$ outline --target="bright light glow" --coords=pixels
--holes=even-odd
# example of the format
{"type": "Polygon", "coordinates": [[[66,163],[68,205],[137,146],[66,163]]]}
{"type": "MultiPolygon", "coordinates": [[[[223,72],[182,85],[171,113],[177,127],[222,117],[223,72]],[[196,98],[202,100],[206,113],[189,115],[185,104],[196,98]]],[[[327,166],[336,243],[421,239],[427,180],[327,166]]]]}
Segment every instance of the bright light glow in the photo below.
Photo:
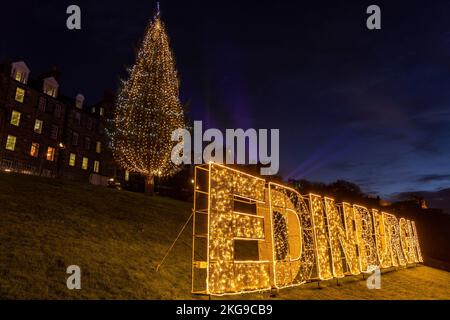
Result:
{"type": "MultiPolygon", "coordinates": [[[[172,131],[185,127],[183,108],[179,100],[179,82],[174,58],[164,24],[158,14],[149,25],[137,55],[135,64],[130,68],[128,79],[123,81],[118,94],[111,136],[114,157],[121,167],[131,173],[136,173],[146,177],[147,181],[152,181],[155,176],[165,177],[170,176],[177,172],[180,168],[170,161],[173,147],[176,143],[171,141],[172,131]]],[[[101,151],[99,146],[97,152],[101,151]]]]}
{"type": "Polygon", "coordinates": [[[311,194],[303,196],[293,189],[261,179],[222,165],[212,164],[197,166],[195,170],[192,281],[192,292],[215,295],[226,295],[297,286],[309,281],[337,278],[368,272],[374,267],[385,268],[423,262],[416,228],[414,222],[385,213],[346,203],[336,204],[333,199],[311,194]],[[242,240],[255,248],[256,258],[237,260],[238,251],[235,243],[242,240]]]}

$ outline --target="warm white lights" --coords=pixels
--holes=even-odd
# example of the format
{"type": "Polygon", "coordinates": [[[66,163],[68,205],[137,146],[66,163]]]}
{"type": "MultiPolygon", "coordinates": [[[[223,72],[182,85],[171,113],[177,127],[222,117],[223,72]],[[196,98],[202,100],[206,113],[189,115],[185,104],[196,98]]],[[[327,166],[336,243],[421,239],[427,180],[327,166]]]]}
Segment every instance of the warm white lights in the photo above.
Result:
{"type": "MultiPolygon", "coordinates": [[[[130,68],[128,80],[123,82],[117,98],[117,102],[111,135],[113,151],[115,159],[127,172],[140,174],[146,177],[146,184],[152,185],[155,176],[169,176],[180,169],[171,162],[171,153],[175,142],[170,141],[173,130],[184,128],[184,112],[179,99],[179,84],[174,57],[170,48],[169,39],[164,26],[158,14],[148,27],[143,41],[138,51],[135,64],[130,68]]],[[[101,150],[101,146],[97,145],[96,150],[98,154],[101,150]]]]}
{"type": "Polygon", "coordinates": [[[278,184],[268,183],[264,180],[224,166],[213,163],[197,167],[195,177],[193,258],[192,271],[192,292],[216,295],[234,294],[295,286],[309,281],[336,278],[368,272],[374,267],[385,268],[423,262],[416,229],[414,222],[385,213],[346,203],[336,205],[333,199],[311,194],[305,197],[292,189],[278,184]],[[251,257],[241,257],[237,247],[243,243],[249,247],[243,252],[254,252],[251,257]]]}

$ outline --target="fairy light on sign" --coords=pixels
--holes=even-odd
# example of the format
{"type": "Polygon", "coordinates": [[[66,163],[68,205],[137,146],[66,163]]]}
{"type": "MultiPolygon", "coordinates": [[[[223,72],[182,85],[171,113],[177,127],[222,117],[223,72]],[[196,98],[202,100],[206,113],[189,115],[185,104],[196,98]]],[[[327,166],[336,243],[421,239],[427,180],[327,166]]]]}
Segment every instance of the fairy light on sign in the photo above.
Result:
{"type": "Polygon", "coordinates": [[[217,164],[211,164],[197,167],[194,182],[194,208],[192,282],[192,292],[215,295],[229,295],[297,286],[309,281],[337,278],[368,272],[375,267],[385,268],[423,262],[415,222],[397,218],[391,214],[347,203],[337,204],[333,199],[311,194],[303,196],[293,189],[217,164]],[[244,242],[252,247],[253,258],[239,259],[238,242],[244,242]]]}

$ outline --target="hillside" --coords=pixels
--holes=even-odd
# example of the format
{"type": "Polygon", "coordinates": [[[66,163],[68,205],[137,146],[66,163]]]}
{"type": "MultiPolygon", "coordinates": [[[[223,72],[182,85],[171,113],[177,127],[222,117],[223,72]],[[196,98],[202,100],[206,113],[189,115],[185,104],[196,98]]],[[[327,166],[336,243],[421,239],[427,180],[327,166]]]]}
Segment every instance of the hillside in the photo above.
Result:
{"type": "MultiPolygon", "coordinates": [[[[18,299],[199,299],[190,294],[191,229],[189,225],[158,274],[154,271],[156,266],[190,214],[191,204],[160,197],[148,197],[144,195],[63,181],[27,176],[19,176],[1,173],[0,181],[0,298],[18,299]],[[80,265],[82,272],[82,291],[69,291],[66,287],[66,267],[73,264],[80,265]]],[[[361,277],[347,278],[339,288],[334,280],[323,284],[321,289],[317,289],[317,284],[309,284],[300,288],[282,290],[274,299],[449,299],[450,273],[427,267],[419,267],[382,274],[382,290],[367,290],[361,277]]],[[[270,298],[266,293],[241,296],[247,299],[270,298]]]]}
{"type": "Polygon", "coordinates": [[[407,192],[396,195],[396,200],[408,200],[414,197],[414,196],[423,198],[426,201],[430,208],[435,208],[442,209],[445,213],[450,214],[450,188],[446,188],[438,191],[427,191],[407,192]]]}

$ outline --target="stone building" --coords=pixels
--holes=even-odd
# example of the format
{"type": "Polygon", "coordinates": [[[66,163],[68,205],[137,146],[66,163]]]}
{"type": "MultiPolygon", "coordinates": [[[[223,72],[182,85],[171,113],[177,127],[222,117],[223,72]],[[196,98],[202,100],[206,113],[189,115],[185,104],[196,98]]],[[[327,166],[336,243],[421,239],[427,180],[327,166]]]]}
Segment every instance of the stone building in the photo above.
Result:
{"type": "Polygon", "coordinates": [[[108,93],[102,101],[94,105],[86,105],[82,93],[73,98],[66,97],[59,92],[60,82],[60,76],[58,71],[54,69],[36,78],[30,78],[31,71],[24,61],[17,62],[7,62],[0,65],[0,170],[17,172],[52,177],[59,177],[105,185],[108,179],[117,175],[117,170],[108,147],[108,138],[106,130],[108,119],[112,117],[114,101],[114,96],[108,93]]]}

